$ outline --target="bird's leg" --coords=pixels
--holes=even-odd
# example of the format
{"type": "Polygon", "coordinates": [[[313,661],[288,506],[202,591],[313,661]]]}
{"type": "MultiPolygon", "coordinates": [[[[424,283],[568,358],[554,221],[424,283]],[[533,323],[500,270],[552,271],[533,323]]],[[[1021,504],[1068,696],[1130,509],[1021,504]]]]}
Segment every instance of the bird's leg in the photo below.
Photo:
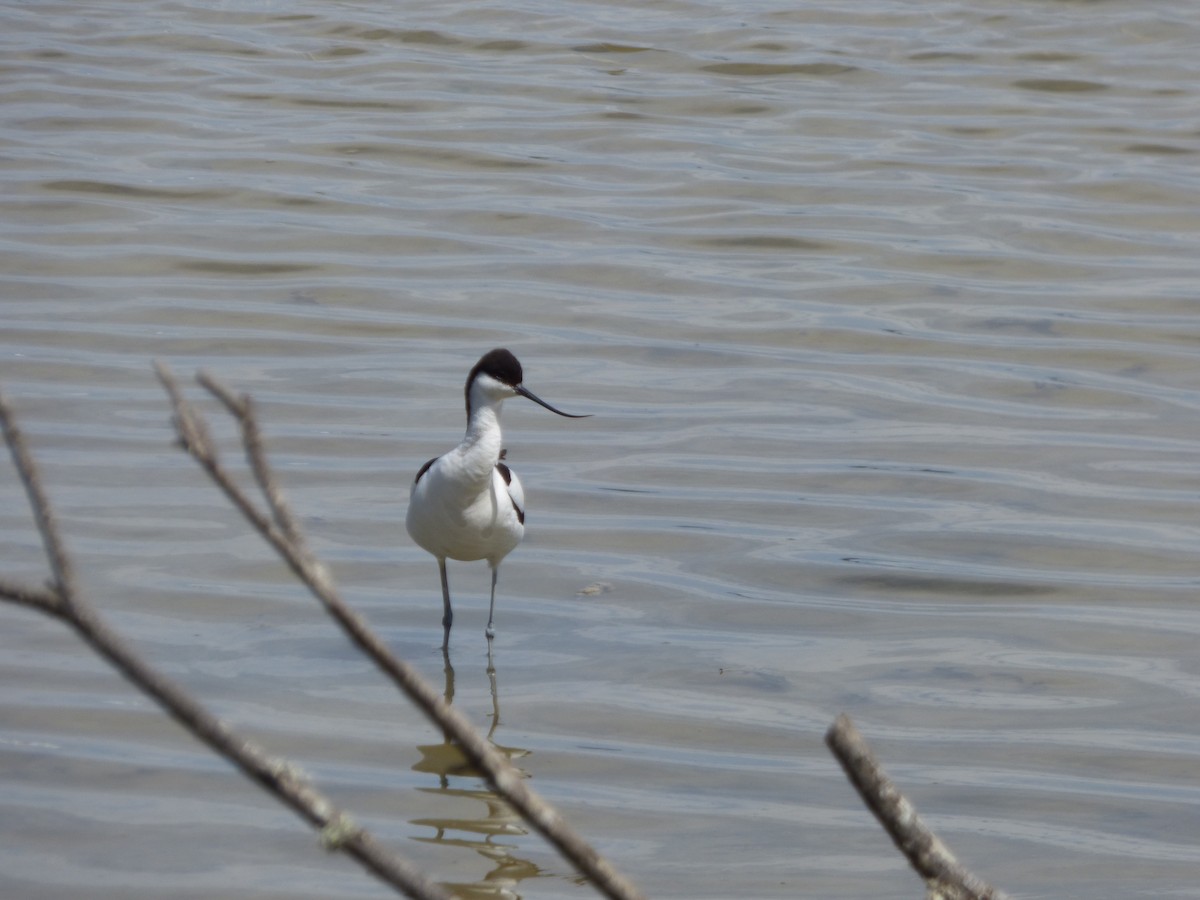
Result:
{"type": "Polygon", "coordinates": [[[444,613],[442,621],[444,631],[443,650],[447,650],[453,618],[445,558],[439,558],[438,561],[444,606],[444,613]]]}
{"type": "Polygon", "coordinates": [[[492,721],[488,731],[487,740],[491,741],[500,721],[500,715],[496,671],[493,660],[491,639],[488,639],[488,659],[486,671],[489,679],[493,708],[492,721]]]}
{"type": "MultiPolygon", "coordinates": [[[[452,704],[455,696],[455,671],[450,659],[449,651],[447,647],[442,648],[444,667],[444,698],[448,706],[452,704]]],[[[449,743],[449,738],[447,735],[447,743],[449,743]]]]}
{"type": "Polygon", "coordinates": [[[489,609],[489,618],[485,633],[489,641],[489,648],[491,639],[495,636],[495,631],[493,625],[495,594],[498,572],[498,565],[492,568],[491,593],[491,597],[489,609]]]}
{"type": "MultiPolygon", "coordinates": [[[[452,704],[455,696],[455,671],[451,662],[448,647],[443,646],[442,650],[444,665],[444,698],[447,705],[452,704]]],[[[450,731],[443,727],[444,742],[448,745],[452,743],[452,737],[450,731]]]]}

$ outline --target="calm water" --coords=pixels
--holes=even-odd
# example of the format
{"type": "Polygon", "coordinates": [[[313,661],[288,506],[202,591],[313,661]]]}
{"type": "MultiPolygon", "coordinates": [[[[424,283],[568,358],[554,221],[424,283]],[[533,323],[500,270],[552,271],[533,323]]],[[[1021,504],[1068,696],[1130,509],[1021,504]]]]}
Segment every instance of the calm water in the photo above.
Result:
{"type": "MultiPolygon", "coordinates": [[[[537,788],[654,898],[917,897],[920,889],[824,750],[821,734],[839,711],[849,711],[946,842],[985,877],[1023,897],[1200,897],[1200,461],[1200,7],[1165,3],[603,3],[147,2],[9,4],[0,14],[0,377],[38,451],[90,598],[152,659],[234,724],[302,765],[385,840],[469,896],[591,897],[566,867],[449,759],[439,735],[373,674],[171,442],[166,404],[150,370],[158,357],[186,376],[201,366],[259,399],[273,455],[314,542],[352,601],[403,655],[443,684],[436,566],[403,533],[407,486],[418,465],[460,437],[462,379],[483,350],[508,345],[524,360],[528,386],[586,421],[509,403],[506,444],[529,492],[529,538],[501,569],[494,702],[485,659],[486,566],[452,567],[458,615],[452,646],[455,702],[510,752],[537,788]]],[[[0,896],[27,898],[371,898],[387,894],[160,715],[53,621],[0,607],[0,896]]],[[[44,565],[8,463],[0,469],[0,571],[32,581],[44,565]]]]}

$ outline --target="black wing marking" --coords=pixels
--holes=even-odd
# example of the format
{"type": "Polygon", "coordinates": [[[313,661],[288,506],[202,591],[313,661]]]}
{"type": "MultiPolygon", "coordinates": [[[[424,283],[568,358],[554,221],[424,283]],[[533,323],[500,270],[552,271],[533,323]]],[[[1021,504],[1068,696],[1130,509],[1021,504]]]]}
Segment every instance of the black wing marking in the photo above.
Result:
{"type": "MultiPolygon", "coordinates": [[[[510,468],[505,464],[501,462],[497,462],[496,467],[504,481],[506,485],[510,485],[512,480],[512,474],[510,468]]],[[[510,495],[510,500],[520,523],[524,526],[525,518],[524,510],[519,507],[515,499],[510,495]]]]}
{"type": "Polygon", "coordinates": [[[419,470],[414,480],[414,484],[420,481],[421,478],[437,460],[440,457],[436,457],[426,462],[419,470]]]}

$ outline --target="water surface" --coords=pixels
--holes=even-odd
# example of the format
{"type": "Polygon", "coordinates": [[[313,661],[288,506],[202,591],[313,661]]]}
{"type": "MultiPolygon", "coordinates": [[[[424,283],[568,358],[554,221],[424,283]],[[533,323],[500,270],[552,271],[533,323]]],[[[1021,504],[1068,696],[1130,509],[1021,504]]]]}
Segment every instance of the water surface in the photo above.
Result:
{"type": "MultiPolygon", "coordinates": [[[[458,613],[452,648],[455,701],[612,860],[656,898],[915,897],[920,890],[821,744],[836,713],[850,712],[931,824],[978,873],[1021,897],[1200,897],[1200,667],[1196,666],[1200,384],[1199,12],[1167,3],[716,4],[711,2],[438,4],[116,2],[14,6],[0,13],[0,378],[37,451],[89,598],[153,660],[231,723],[297,763],[390,844],[468,896],[585,897],[591,892],[448,754],[439,735],[377,678],[176,448],[151,359],[186,374],[203,367],[257,398],[275,462],[312,538],[348,597],[398,651],[443,684],[436,566],[403,533],[407,485],[419,465],[460,437],[462,379],[482,351],[507,345],[523,360],[531,389],[587,420],[563,421],[529,404],[508,404],[505,442],[529,494],[528,539],[501,568],[494,698],[485,655],[486,567],[452,566],[458,613]]],[[[375,897],[385,892],[176,728],[57,625],[23,610],[0,607],[0,894],[16,897],[375,897]]],[[[34,581],[45,573],[20,488],[8,467],[0,480],[3,573],[34,581]]]]}

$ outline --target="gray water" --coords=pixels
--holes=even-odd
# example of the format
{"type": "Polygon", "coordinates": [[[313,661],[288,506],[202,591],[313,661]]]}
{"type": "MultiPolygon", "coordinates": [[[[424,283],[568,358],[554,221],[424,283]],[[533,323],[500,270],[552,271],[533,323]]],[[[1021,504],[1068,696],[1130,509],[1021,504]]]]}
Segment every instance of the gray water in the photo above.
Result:
{"type": "MultiPolygon", "coordinates": [[[[1021,897],[1200,897],[1200,522],[1200,53],[1200,7],[1184,3],[608,3],[142,2],[8,4],[0,13],[0,379],[36,449],[89,599],[151,659],[237,728],[293,759],[382,839],[467,896],[584,897],[592,893],[450,757],[438,734],[374,674],[177,448],[152,359],[187,377],[201,367],[257,399],[274,461],[314,543],[348,598],[395,648],[443,686],[437,567],[403,532],[408,483],[419,465],[460,438],[464,375],[484,350],[507,345],[524,361],[528,386],[584,421],[509,402],[505,443],[529,495],[528,538],[501,568],[493,698],[485,650],[487,567],[453,565],[455,700],[588,837],[654,898],[919,897],[921,890],[821,743],[836,713],[849,712],[946,843],[983,876],[1021,897]]],[[[55,621],[0,606],[0,897],[315,898],[388,895],[156,711],[55,621]]],[[[7,462],[0,469],[0,573],[34,582],[46,572],[19,486],[7,462]]],[[[216,429],[237,461],[231,427],[216,429]]]]}

